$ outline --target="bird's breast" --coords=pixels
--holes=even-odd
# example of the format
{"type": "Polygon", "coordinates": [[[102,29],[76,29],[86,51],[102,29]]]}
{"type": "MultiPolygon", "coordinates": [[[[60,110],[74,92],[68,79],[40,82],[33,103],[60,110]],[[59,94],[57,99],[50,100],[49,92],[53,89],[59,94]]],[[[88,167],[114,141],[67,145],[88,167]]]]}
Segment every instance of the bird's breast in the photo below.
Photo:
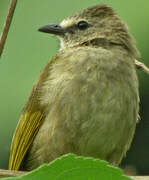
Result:
{"type": "MultiPolygon", "coordinates": [[[[67,55],[60,63],[54,64],[49,76],[41,88],[41,96],[40,98],[41,104],[46,106],[46,116],[45,120],[36,136],[30,153],[32,158],[32,151],[35,152],[38,148],[39,157],[39,161],[47,162],[63,154],[71,152],[77,154],[98,157],[104,159],[117,148],[124,154],[128,148],[133,136],[138,115],[138,106],[139,102],[138,93],[138,83],[133,64],[125,63],[123,59],[117,58],[112,58],[110,53],[108,58],[107,53],[105,57],[104,57],[97,53],[95,57],[94,52],[86,53],[83,51],[81,55],[76,52],[75,54],[78,59],[74,57],[74,55],[67,59],[67,55]]],[[[119,162],[122,156],[120,153],[119,162]]]]}

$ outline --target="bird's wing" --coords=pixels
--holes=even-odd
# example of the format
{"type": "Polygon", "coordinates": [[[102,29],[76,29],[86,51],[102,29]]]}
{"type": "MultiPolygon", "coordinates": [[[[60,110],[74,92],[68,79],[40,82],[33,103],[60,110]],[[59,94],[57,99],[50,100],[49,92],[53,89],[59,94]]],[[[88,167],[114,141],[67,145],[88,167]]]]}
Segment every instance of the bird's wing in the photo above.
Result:
{"type": "Polygon", "coordinates": [[[13,139],[11,146],[11,149],[9,163],[9,169],[14,170],[19,170],[21,164],[24,158],[24,157],[28,150],[41,125],[44,118],[43,114],[39,111],[35,111],[37,112],[26,112],[22,115],[21,116],[16,130],[13,139]]]}
{"type": "Polygon", "coordinates": [[[50,71],[51,64],[55,61],[55,58],[53,58],[46,66],[41,73],[37,81],[34,86],[31,94],[24,108],[21,116],[19,121],[13,138],[12,141],[10,153],[9,164],[9,169],[12,170],[19,170],[19,169],[24,158],[27,152],[43,122],[45,118],[45,116],[44,112],[45,108],[41,105],[39,101],[40,93],[40,87],[44,82],[49,75],[50,71]]]}

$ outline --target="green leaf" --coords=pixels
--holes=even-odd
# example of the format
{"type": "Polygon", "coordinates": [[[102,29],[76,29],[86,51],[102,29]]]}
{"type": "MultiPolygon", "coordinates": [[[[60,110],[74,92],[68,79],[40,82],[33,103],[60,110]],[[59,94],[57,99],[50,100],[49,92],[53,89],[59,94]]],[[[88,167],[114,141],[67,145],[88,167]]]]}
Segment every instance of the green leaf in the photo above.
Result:
{"type": "Polygon", "coordinates": [[[105,161],[97,159],[84,157],[80,156],[77,156],[73,154],[66,154],[48,164],[41,165],[40,167],[24,175],[19,177],[3,178],[2,179],[2,180],[6,179],[11,180],[42,180],[40,179],[47,180],[131,180],[131,178],[127,176],[123,175],[123,171],[120,169],[116,167],[111,166],[105,161]]]}

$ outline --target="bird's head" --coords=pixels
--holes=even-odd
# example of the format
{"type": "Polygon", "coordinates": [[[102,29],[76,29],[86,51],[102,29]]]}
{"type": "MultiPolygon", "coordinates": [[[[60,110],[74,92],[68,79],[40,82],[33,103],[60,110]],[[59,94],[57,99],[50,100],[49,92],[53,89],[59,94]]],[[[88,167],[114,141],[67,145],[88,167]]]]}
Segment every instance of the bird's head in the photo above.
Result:
{"type": "Polygon", "coordinates": [[[101,46],[118,45],[123,47],[134,56],[138,56],[138,52],[135,45],[135,42],[133,38],[129,33],[128,28],[118,17],[116,13],[114,12],[112,8],[104,4],[100,4],[102,5],[97,5],[86,9],[79,13],[77,13],[64,19],[60,24],[56,24],[46,25],[40,28],[39,27],[39,31],[57,35],[60,39],[61,43],[61,49],[70,48],[68,47],[87,46],[92,46],[97,47],[101,46]]]}

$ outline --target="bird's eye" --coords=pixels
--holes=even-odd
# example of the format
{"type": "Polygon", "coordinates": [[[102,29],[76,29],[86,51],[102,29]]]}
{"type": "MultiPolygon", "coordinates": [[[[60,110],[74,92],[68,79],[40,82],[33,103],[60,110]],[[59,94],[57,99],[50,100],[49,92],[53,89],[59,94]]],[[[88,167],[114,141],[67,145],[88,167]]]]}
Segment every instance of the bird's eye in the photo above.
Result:
{"type": "Polygon", "coordinates": [[[88,28],[89,25],[88,24],[86,21],[80,21],[79,23],[78,21],[77,27],[81,30],[86,30],[84,29],[88,28]]]}

